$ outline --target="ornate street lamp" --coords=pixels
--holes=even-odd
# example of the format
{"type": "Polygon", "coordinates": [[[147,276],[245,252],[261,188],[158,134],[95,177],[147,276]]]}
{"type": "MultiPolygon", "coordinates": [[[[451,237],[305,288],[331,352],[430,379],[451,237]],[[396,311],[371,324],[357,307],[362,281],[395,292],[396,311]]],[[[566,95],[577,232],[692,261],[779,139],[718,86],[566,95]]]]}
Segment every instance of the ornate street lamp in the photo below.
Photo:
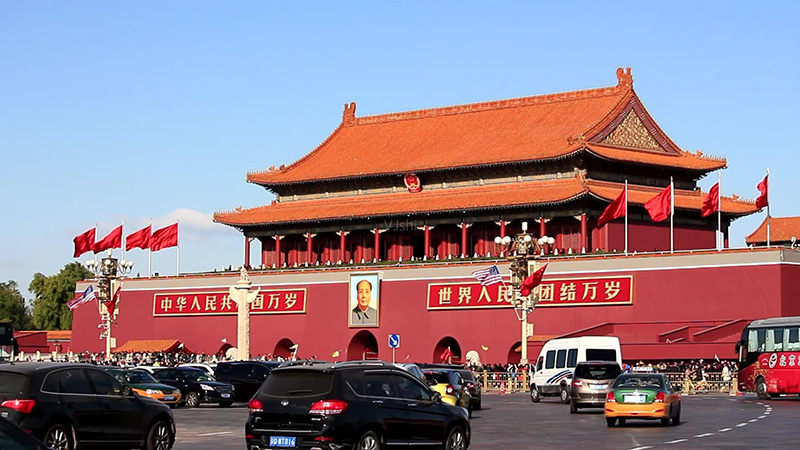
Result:
{"type": "Polygon", "coordinates": [[[124,260],[119,261],[111,255],[113,250],[109,249],[107,255],[102,260],[98,261],[93,259],[86,261],[85,265],[88,270],[95,274],[97,281],[96,295],[100,305],[101,318],[102,322],[98,327],[104,330],[100,335],[100,339],[106,338],[106,359],[110,359],[111,355],[111,350],[114,340],[111,335],[111,330],[115,317],[114,311],[109,311],[106,305],[111,299],[116,292],[119,276],[131,273],[133,266],[133,262],[124,260]]]}
{"type": "Polygon", "coordinates": [[[513,295],[512,301],[517,317],[521,323],[521,364],[528,364],[527,343],[527,317],[533,310],[539,299],[539,290],[535,289],[531,295],[524,297],[520,294],[521,283],[530,275],[529,262],[533,262],[533,271],[538,270],[537,261],[544,253],[545,245],[554,245],[554,238],[545,236],[536,239],[527,232],[528,228],[527,222],[522,222],[522,231],[513,238],[509,236],[496,236],[494,242],[504,248],[507,260],[510,262],[509,267],[511,274],[511,283],[513,295]]]}

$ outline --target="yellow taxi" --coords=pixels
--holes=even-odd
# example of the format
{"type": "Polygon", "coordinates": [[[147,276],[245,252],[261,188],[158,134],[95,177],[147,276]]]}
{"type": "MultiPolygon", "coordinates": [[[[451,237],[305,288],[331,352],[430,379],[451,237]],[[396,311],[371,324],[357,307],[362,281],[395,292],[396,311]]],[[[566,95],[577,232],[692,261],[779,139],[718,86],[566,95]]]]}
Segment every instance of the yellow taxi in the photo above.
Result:
{"type": "Polygon", "coordinates": [[[447,371],[443,369],[440,370],[428,370],[424,371],[425,379],[428,384],[432,389],[440,394],[443,402],[456,406],[460,406],[468,410],[470,418],[472,414],[472,406],[471,397],[466,386],[459,386],[451,384],[447,371]]]}
{"type": "Polygon", "coordinates": [[[679,393],[680,387],[674,387],[663,374],[642,374],[630,373],[620,375],[616,380],[607,395],[604,407],[605,415],[608,427],[614,427],[618,421],[620,426],[625,425],[628,419],[660,420],[663,426],[680,425],[681,405],[679,393]]]}
{"type": "Polygon", "coordinates": [[[142,396],[158,400],[171,406],[179,405],[181,398],[181,394],[178,388],[160,383],[160,382],[147,372],[142,370],[125,370],[110,367],[105,370],[111,375],[124,384],[130,386],[133,391],[142,396]]]}

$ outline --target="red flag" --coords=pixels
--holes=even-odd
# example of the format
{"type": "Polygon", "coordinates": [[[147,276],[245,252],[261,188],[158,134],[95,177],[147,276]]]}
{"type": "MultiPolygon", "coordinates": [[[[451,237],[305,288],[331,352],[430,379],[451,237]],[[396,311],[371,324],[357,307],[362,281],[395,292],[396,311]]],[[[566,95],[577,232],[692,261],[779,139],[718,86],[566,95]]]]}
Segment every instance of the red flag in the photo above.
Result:
{"type": "Polygon", "coordinates": [[[73,239],[74,245],[74,253],[73,257],[76,258],[87,252],[91,252],[94,245],[96,229],[93,228],[77,236],[73,239]]]}
{"type": "Polygon", "coordinates": [[[624,189],[619,196],[608,206],[598,220],[598,228],[616,218],[623,217],[627,214],[626,193],[624,189]]]}
{"type": "Polygon", "coordinates": [[[719,201],[720,197],[719,190],[719,182],[710,189],[708,194],[704,199],[701,209],[701,217],[705,217],[709,216],[714,213],[718,212],[720,209],[719,201]]]}
{"type": "Polygon", "coordinates": [[[122,225],[113,230],[105,237],[100,241],[96,242],[93,247],[94,253],[99,253],[105,250],[110,249],[117,248],[121,248],[122,244],[122,225]]]}
{"type": "Polygon", "coordinates": [[[118,302],[121,291],[122,286],[122,282],[120,284],[116,291],[111,300],[105,303],[106,306],[109,313],[113,315],[115,308],[115,307],[118,302]]]}
{"type": "Polygon", "coordinates": [[[651,218],[654,222],[660,222],[669,218],[671,211],[671,204],[672,186],[668,186],[660,193],[646,202],[644,206],[650,214],[651,218]]]}
{"type": "Polygon", "coordinates": [[[178,223],[159,229],[152,233],[150,240],[150,247],[153,252],[170,247],[174,247],[178,245],[178,223]]]}
{"type": "Polygon", "coordinates": [[[524,297],[528,296],[536,286],[537,286],[542,282],[543,276],[547,266],[546,264],[536,271],[523,281],[520,291],[520,295],[524,297]]]}
{"type": "Polygon", "coordinates": [[[448,361],[453,357],[453,353],[451,351],[449,347],[444,350],[444,352],[440,355],[440,359],[444,362],[448,361]]]}
{"type": "Polygon", "coordinates": [[[129,251],[132,249],[137,248],[145,249],[150,248],[151,232],[151,225],[148,226],[129,235],[126,239],[126,250],[129,251]]]}
{"type": "Polygon", "coordinates": [[[760,209],[764,208],[764,207],[768,206],[768,182],[769,174],[756,186],[760,193],[759,197],[756,200],[756,207],[760,209]]]}

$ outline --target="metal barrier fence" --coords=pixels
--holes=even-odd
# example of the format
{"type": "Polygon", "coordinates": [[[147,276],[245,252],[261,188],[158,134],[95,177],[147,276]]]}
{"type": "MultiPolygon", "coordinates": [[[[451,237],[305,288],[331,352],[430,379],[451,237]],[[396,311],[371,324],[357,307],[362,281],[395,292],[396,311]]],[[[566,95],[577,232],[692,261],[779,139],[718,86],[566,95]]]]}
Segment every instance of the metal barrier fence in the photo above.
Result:
{"type": "MultiPolygon", "coordinates": [[[[718,372],[706,372],[703,380],[694,380],[692,376],[687,377],[684,373],[672,372],[663,373],[674,386],[680,386],[683,394],[712,393],[735,393],[737,385],[737,374],[732,371],[727,377],[718,372]]],[[[481,372],[476,373],[476,378],[482,382],[483,392],[505,392],[510,393],[529,390],[528,373],[524,371],[512,374],[505,372],[481,372]]]]}

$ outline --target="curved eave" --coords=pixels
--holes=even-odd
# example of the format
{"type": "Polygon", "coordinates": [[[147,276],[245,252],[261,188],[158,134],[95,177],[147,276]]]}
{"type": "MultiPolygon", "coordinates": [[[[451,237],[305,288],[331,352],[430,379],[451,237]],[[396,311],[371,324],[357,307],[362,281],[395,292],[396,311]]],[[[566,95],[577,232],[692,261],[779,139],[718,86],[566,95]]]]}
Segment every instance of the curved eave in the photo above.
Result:
{"type": "Polygon", "coordinates": [[[586,195],[585,191],[562,200],[543,202],[533,202],[487,206],[467,208],[456,208],[426,211],[419,211],[403,213],[393,213],[357,216],[350,216],[318,218],[311,220],[303,220],[276,222],[238,223],[230,222],[226,222],[217,218],[216,213],[213,222],[233,227],[240,230],[248,228],[264,226],[278,226],[293,225],[313,223],[326,223],[338,221],[386,219],[384,218],[453,214],[502,209],[505,210],[518,208],[562,205],[576,200],[586,195]]]}
{"type": "MultiPolygon", "coordinates": [[[[617,157],[602,154],[587,146],[585,150],[587,154],[604,161],[650,167],[668,167],[672,170],[677,170],[704,175],[714,171],[727,168],[727,161],[720,161],[708,160],[710,164],[706,167],[688,167],[679,164],[677,160],[681,159],[681,156],[661,155],[654,155],[660,158],[675,158],[677,163],[672,165],[655,162],[649,162],[637,160],[631,158],[617,157]]],[[[628,149],[617,147],[613,147],[600,144],[592,144],[592,146],[627,152],[632,152],[641,153],[648,156],[654,156],[640,150],[634,149],[628,149]]]]}

